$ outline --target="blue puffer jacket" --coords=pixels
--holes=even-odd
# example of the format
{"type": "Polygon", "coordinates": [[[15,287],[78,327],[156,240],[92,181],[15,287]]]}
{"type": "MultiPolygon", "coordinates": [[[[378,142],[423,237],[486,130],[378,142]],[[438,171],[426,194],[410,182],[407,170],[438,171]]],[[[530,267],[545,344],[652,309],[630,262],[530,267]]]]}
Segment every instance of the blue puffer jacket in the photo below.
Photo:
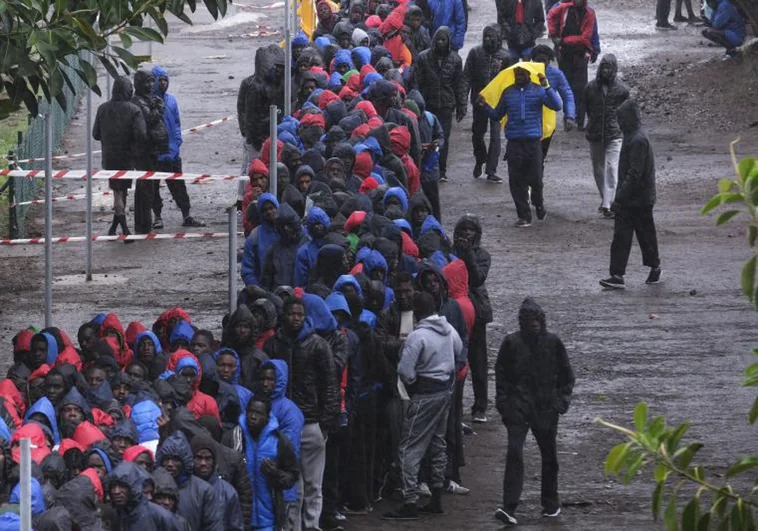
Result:
{"type": "Polygon", "coordinates": [[[150,400],[143,400],[132,407],[131,419],[136,425],[139,436],[139,443],[142,443],[159,439],[159,434],[157,420],[162,414],[161,408],[154,402],[150,400]]]}
{"type": "Polygon", "coordinates": [[[257,208],[259,217],[261,224],[254,229],[247,238],[245,245],[241,268],[241,274],[245,285],[259,285],[264,263],[265,256],[271,246],[278,240],[279,236],[276,230],[275,224],[271,224],[264,220],[262,213],[263,206],[267,203],[271,203],[275,205],[278,210],[279,203],[275,196],[269,193],[264,193],[257,199],[257,208]]]}
{"type": "MultiPolygon", "coordinates": [[[[298,460],[300,455],[300,444],[304,420],[303,414],[293,401],[286,397],[287,386],[289,377],[289,372],[286,362],[282,360],[271,360],[262,366],[262,368],[270,367],[274,369],[276,377],[275,387],[270,397],[272,407],[271,412],[278,422],[281,433],[291,444],[298,460]]],[[[284,502],[293,502],[298,500],[297,486],[284,491],[284,502]]]]}
{"type": "Polygon", "coordinates": [[[711,24],[714,29],[724,31],[726,38],[730,44],[735,47],[741,46],[744,42],[746,33],[744,20],[730,0],[719,0],[718,7],[711,17],[711,24]]]}
{"type": "Polygon", "coordinates": [[[246,410],[247,405],[253,394],[249,389],[241,385],[240,386],[241,372],[241,363],[238,352],[230,348],[222,348],[212,353],[213,360],[216,360],[221,354],[228,354],[235,358],[235,370],[230,381],[227,383],[235,387],[242,411],[246,410]]]}
{"type": "Polygon", "coordinates": [[[362,288],[356,278],[352,275],[341,275],[335,283],[333,287],[333,291],[337,291],[342,292],[342,288],[347,285],[349,285],[353,287],[361,299],[363,298],[362,288]]]}
{"type": "Polygon", "coordinates": [[[564,74],[559,68],[549,64],[546,68],[546,76],[550,86],[554,88],[559,94],[563,103],[563,112],[565,118],[574,120],[576,117],[576,110],[574,94],[564,74]]]}
{"type": "Polygon", "coordinates": [[[350,50],[344,49],[340,49],[336,54],[334,58],[334,70],[337,71],[340,65],[347,65],[349,71],[355,68],[352,59],[350,50]]]}
{"type": "Polygon", "coordinates": [[[277,461],[279,441],[275,433],[278,428],[277,416],[271,415],[268,423],[259,436],[257,441],[251,436],[247,425],[246,414],[241,414],[239,422],[245,441],[245,453],[248,476],[252,484],[253,496],[253,502],[251,522],[251,528],[258,530],[274,530],[276,523],[276,515],[275,498],[273,494],[273,489],[269,486],[266,476],[260,471],[263,459],[270,459],[275,462],[277,461]]]}
{"type": "Polygon", "coordinates": [[[463,47],[467,27],[466,14],[461,0],[427,0],[428,5],[433,14],[433,18],[431,22],[431,34],[434,34],[440,27],[447,26],[450,30],[452,36],[451,40],[452,48],[457,51],[463,47]]]}
{"type": "Polygon", "coordinates": [[[498,104],[494,110],[484,106],[493,120],[501,121],[507,114],[508,118],[505,135],[508,140],[539,140],[542,136],[542,107],[545,106],[556,111],[562,110],[562,103],[558,92],[551,87],[547,89],[530,82],[525,88],[514,85],[504,91],[498,104]]]}
{"type": "Polygon", "coordinates": [[[408,197],[406,191],[399,187],[392,187],[387,190],[383,198],[383,205],[386,211],[386,204],[389,198],[393,197],[399,200],[401,204],[402,211],[403,215],[406,215],[408,207],[408,197]]]}
{"type": "Polygon", "coordinates": [[[425,219],[421,227],[419,234],[419,238],[429,231],[437,231],[446,239],[448,239],[447,235],[443,227],[437,219],[430,213],[425,219]]]}
{"type": "Polygon", "coordinates": [[[185,341],[188,347],[190,345],[195,332],[191,325],[187,322],[183,320],[179,320],[174,326],[171,332],[170,337],[170,344],[173,345],[177,341],[185,341]]]}
{"type": "Polygon", "coordinates": [[[42,397],[33,404],[27,411],[24,417],[26,421],[30,420],[31,416],[35,414],[40,414],[47,418],[52,430],[55,444],[60,444],[60,435],[56,418],[56,410],[54,406],[47,397],[42,397]]]}
{"type": "Polygon", "coordinates": [[[169,151],[166,153],[159,154],[158,159],[162,161],[169,161],[176,160],[180,155],[180,149],[183,141],[182,136],[179,106],[174,96],[166,92],[161,92],[159,86],[159,77],[165,77],[168,79],[168,71],[162,67],[155,65],[152,70],[155,81],[154,91],[155,95],[161,97],[164,101],[164,123],[168,133],[169,147],[169,151]]]}
{"type": "MultiPolygon", "coordinates": [[[[32,515],[36,516],[42,513],[46,510],[46,506],[43,489],[39,482],[36,478],[32,477],[31,480],[31,491],[32,511],[32,515]]],[[[8,500],[9,504],[20,504],[21,488],[20,482],[13,489],[8,500]]]]}
{"type": "Polygon", "coordinates": [[[319,250],[323,245],[324,241],[318,241],[313,239],[310,229],[313,225],[319,223],[324,225],[328,231],[331,222],[329,217],[323,209],[315,206],[311,208],[306,217],[306,228],[311,236],[311,241],[300,246],[297,252],[294,277],[295,287],[301,287],[305,288],[308,284],[310,272],[311,268],[315,265],[319,250]]]}

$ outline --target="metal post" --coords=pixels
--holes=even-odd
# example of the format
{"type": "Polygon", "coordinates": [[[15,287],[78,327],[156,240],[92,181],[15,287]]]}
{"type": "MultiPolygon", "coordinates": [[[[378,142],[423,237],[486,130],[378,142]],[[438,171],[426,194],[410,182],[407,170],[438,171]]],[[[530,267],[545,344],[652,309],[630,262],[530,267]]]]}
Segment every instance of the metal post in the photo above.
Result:
{"type": "Polygon", "coordinates": [[[31,441],[28,437],[20,440],[21,457],[20,468],[20,484],[21,488],[20,509],[20,531],[32,531],[32,504],[31,481],[31,441]]]}
{"type": "MultiPolygon", "coordinates": [[[[92,173],[93,169],[92,160],[92,90],[88,87],[86,98],[86,128],[85,132],[86,140],[86,151],[87,155],[86,166],[87,171],[86,194],[86,231],[87,235],[86,250],[86,281],[92,281],[92,265],[93,247],[92,234],[93,230],[92,223],[92,173]]],[[[91,52],[88,56],[89,61],[93,59],[91,52]]]]}
{"type": "Polygon", "coordinates": [[[236,310],[237,304],[237,216],[237,210],[236,206],[228,207],[229,255],[229,268],[228,272],[229,276],[229,313],[232,314],[236,310]]]}
{"type": "Polygon", "coordinates": [[[269,182],[269,191],[277,198],[278,178],[278,173],[277,162],[278,158],[277,147],[277,122],[278,110],[275,105],[270,105],[270,142],[271,146],[270,151],[269,182]]]}
{"type": "MultiPolygon", "coordinates": [[[[15,177],[8,177],[6,182],[8,191],[9,218],[8,225],[8,238],[13,239],[18,238],[17,209],[15,206],[15,177]]],[[[8,169],[12,170],[16,169],[15,154],[13,151],[9,151],[7,156],[8,162],[8,169]]]]}
{"type": "Polygon", "coordinates": [[[292,0],[285,0],[284,40],[285,42],[285,59],[284,68],[285,72],[284,83],[284,116],[291,116],[292,72],[292,49],[291,20],[290,8],[292,0]]]}
{"type": "Polygon", "coordinates": [[[52,327],[52,219],[53,203],[52,199],[53,193],[52,173],[53,169],[52,151],[53,121],[51,108],[53,104],[50,104],[47,111],[44,116],[45,124],[45,155],[46,159],[45,174],[45,242],[44,246],[45,252],[45,327],[52,327]]]}

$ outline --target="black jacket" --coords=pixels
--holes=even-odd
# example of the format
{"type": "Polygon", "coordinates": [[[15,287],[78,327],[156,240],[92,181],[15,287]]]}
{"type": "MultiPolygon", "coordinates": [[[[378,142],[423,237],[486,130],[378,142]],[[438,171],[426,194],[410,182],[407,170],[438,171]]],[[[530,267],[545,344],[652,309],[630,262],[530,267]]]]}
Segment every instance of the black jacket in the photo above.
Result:
{"type": "Polygon", "coordinates": [[[287,362],[290,373],[287,395],[302,411],[306,423],[318,422],[327,427],[333,425],[339,414],[339,390],[334,359],[328,343],[313,331],[311,321],[307,318],[297,338],[292,339],[284,335],[281,329],[265,343],[264,350],[271,359],[280,359],[287,362]]]}
{"type": "MultiPolygon", "coordinates": [[[[248,143],[259,149],[270,134],[269,105],[276,105],[283,108],[283,85],[276,83],[274,69],[276,64],[284,61],[283,52],[279,47],[272,45],[257,50],[255,59],[256,71],[249,84],[240,87],[240,94],[245,88],[244,101],[244,135],[248,143]]],[[[238,112],[243,107],[238,103],[238,112]]],[[[243,95],[239,94],[238,100],[243,95]]]]}
{"type": "Polygon", "coordinates": [[[465,250],[456,246],[453,253],[463,260],[466,265],[469,278],[469,295],[476,312],[476,323],[486,324],[493,321],[493,312],[487,289],[485,285],[491,263],[491,257],[488,251],[482,248],[480,244],[482,233],[481,223],[477,216],[470,214],[466,214],[459,219],[454,230],[454,237],[464,224],[473,224],[477,232],[473,246],[465,250]]]}
{"type": "MultiPolygon", "coordinates": [[[[132,102],[133,87],[129,77],[122,76],[114,81],[111,100],[103,104],[98,108],[92,132],[93,138],[101,142],[102,152],[102,167],[106,170],[130,170],[135,168],[135,148],[146,141],[147,135],[145,119],[139,107],[132,102]]],[[[131,180],[109,181],[110,187],[114,189],[127,189],[131,187],[131,180]]]]}
{"type": "Polygon", "coordinates": [[[431,48],[421,53],[412,68],[411,79],[411,86],[418,89],[424,97],[427,107],[433,111],[437,109],[466,109],[466,96],[464,90],[462,61],[459,55],[450,47],[445,55],[439,55],[435,49],[435,44],[441,36],[447,35],[449,44],[451,40],[450,30],[446,26],[442,26],[434,33],[431,48]]]}
{"type": "Polygon", "coordinates": [[[616,191],[615,201],[619,206],[633,208],[654,206],[656,200],[655,166],[653,149],[646,134],[641,128],[639,111],[636,102],[628,100],[620,106],[618,113],[618,119],[620,127],[624,135],[619,162],[618,183],[616,191]]]}
{"type": "Polygon", "coordinates": [[[164,104],[163,99],[145,91],[145,79],[153,77],[151,73],[140,70],[134,74],[134,93],[132,101],[141,111],[146,125],[146,136],[143,142],[137,142],[135,166],[137,170],[148,170],[153,168],[157,159],[157,154],[168,152],[168,133],[164,120],[164,104]]]}
{"type": "Polygon", "coordinates": [[[535,46],[536,40],[545,33],[545,20],[542,2],[538,0],[523,0],[524,23],[519,25],[516,21],[516,11],[519,0],[496,0],[497,18],[498,23],[501,27],[501,32],[503,39],[512,48],[519,51],[535,46]]]}
{"type": "Polygon", "coordinates": [[[590,82],[585,88],[584,96],[588,119],[586,137],[589,141],[606,143],[621,138],[622,134],[618,123],[617,112],[622,103],[629,98],[629,89],[616,78],[618,68],[615,56],[607,53],[601,60],[596,79],[590,82]],[[600,82],[599,73],[604,64],[611,64],[613,74],[606,90],[602,89],[604,84],[600,82]]]}
{"type": "Polygon", "coordinates": [[[246,100],[248,91],[254,80],[255,75],[251,75],[245,78],[244,78],[240,85],[237,100],[237,119],[240,133],[244,138],[246,131],[246,100]]]}
{"type": "Polygon", "coordinates": [[[527,298],[523,303],[519,313],[520,331],[509,334],[504,339],[499,352],[495,368],[496,374],[496,407],[506,425],[547,425],[556,421],[559,414],[565,413],[568,409],[574,384],[574,375],[564,346],[559,337],[546,331],[544,311],[531,299],[527,298]],[[535,317],[541,321],[541,331],[535,337],[524,332],[526,320],[535,317]]]}
{"type": "Polygon", "coordinates": [[[277,231],[280,237],[269,249],[264,260],[261,282],[262,287],[270,291],[281,285],[293,286],[296,255],[299,246],[306,241],[302,231],[301,218],[289,204],[285,202],[280,204],[277,216],[276,225],[277,231]],[[299,237],[293,241],[289,241],[285,236],[284,226],[294,226],[299,237]]]}
{"type": "Polygon", "coordinates": [[[498,75],[502,67],[508,59],[507,51],[503,49],[499,24],[486,25],[483,31],[483,37],[488,34],[492,34],[496,39],[496,46],[489,50],[482,44],[471,49],[467,56],[463,72],[463,90],[465,96],[469,94],[472,105],[478,97],[480,91],[486,87],[494,77],[498,75]]]}

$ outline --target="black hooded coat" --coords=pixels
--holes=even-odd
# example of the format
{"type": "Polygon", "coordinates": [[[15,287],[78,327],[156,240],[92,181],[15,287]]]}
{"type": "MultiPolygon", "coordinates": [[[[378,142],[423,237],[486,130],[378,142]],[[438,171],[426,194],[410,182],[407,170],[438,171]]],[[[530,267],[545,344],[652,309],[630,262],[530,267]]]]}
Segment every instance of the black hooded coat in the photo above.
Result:
{"type": "Polygon", "coordinates": [[[467,105],[463,79],[463,67],[461,58],[452,48],[450,30],[445,26],[441,26],[434,34],[431,48],[421,53],[412,68],[411,81],[411,86],[419,90],[424,97],[428,109],[465,109],[467,105]],[[448,37],[448,48],[446,53],[441,54],[435,49],[435,44],[443,35],[448,37]]]}
{"type": "Polygon", "coordinates": [[[622,103],[629,98],[629,91],[625,84],[617,79],[618,66],[616,58],[613,54],[605,54],[601,60],[597,72],[596,79],[591,81],[585,88],[584,96],[587,113],[589,120],[586,131],[586,139],[592,142],[601,142],[605,143],[622,138],[622,134],[618,120],[617,113],[622,103]],[[600,72],[604,65],[611,65],[612,77],[607,84],[600,81],[600,72]]]}
{"type": "Polygon", "coordinates": [[[508,60],[508,53],[502,46],[499,24],[488,24],[483,30],[482,37],[483,41],[481,45],[473,47],[467,56],[463,72],[463,91],[464,95],[470,94],[470,102],[474,104],[481,90],[485,88],[499,73],[502,67],[508,60]],[[489,34],[494,37],[495,45],[489,50],[484,44],[484,37],[489,34]]]}
{"type": "Polygon", "coordinates": [[[491,257],[488,251],[481,247],[482,226],[478,217],[471,214],[466,214],[459,219],[454,230],[454,243],[456,235],[465,224],[472,224],[476,231],[476,236],[472,246],[465,250],[456,245],[453,251],[456,256],[465,262],[469,278],[469,294],[476,311],[476,319],[478,323],[485,324],[492,322],[493,318],[493,312],[487,289],[485,285],[491,264],[491,257]]]}
{"type": "Polygon", "coordinates": [[[634,101],[628,100],[620,106],[618,113],[618,121],[624,136],[619,160],[618,183],[616,191],[615,202],[618,206],[629,208],[649,207],[654,205],[656,201],[655,164],[653,150],[646,133],[642,130],[639,112],[637,105],[634,101]]]}

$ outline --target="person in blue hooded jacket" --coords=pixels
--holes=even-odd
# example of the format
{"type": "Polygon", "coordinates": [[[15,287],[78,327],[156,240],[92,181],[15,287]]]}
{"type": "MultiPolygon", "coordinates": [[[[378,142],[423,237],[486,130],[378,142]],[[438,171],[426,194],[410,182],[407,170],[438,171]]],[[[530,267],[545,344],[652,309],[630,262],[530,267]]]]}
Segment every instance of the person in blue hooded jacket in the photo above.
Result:
{"type": "Polygon", "coordinates": [[[308,241],[302,229],[301,218],[289,204],[283,202],[278,211],[276,223],[276,228],[279,238],[271,247],[265,256],[261,281],[261,286],[271,292],[279,286],[295,286],[295,271],[297,254],[299,247],[308,241]]]}
{"type": "Polygon", "coordinates": [[[430,32],[433,36],[440,27],[446,26],[450,29],[452,50],[458,51],[463,48],[464,41],[467,28],[467,14],[461,0],[425,0],[432,13],[430,32]]]}
{"type": "Polygon", "coordinates": [[[343,75],[350,70],[354,70],[355,69],[351,55],[351,51],[348,49],[340,49],[335,56],[333,66],[333,70],[343,75]]]}
{"type": "Polygon", "coordinates": [[[252,515],[250,525],[253,530],[272,531],[280,529],[284,526],[286,508],[282,492],[294,486],[299,476],[297,458],[290,442],[279,430],[278,418],[271,414],[271,403],[267,398],[259,396],[249,402],[245,413],[240,416],[239,423],[244,439],[244,452],[247,470],[254,494],[252,515]]]}
{"type": "Polygon", "coordinates": [[[707,3],[713,10],[710,20],[711,27],[703,29],[702,34],[705,38],[717,44],[726,48],[725,58],[735,57],[738,53],[737,48],[743,44],[745,39],[746,33],[745,21],[733,3],[729,0],[707,0],[707,3]]]}
{"type": "MultiPolygon", "coordinates": [[[[152,73],[155,79],[154,94],[163,100],[164,105],[163,118],[168,135],[168,151],[158,155],[158,160],[155,170],[163,172],[182,173],[182,162],[180,151],[183,140],[179,107],[175,97],[167,92],[169,85],[169,78],[168,71],[162,67],[157,65],[152,68],[152,73]]],[[[166,185],[177,206],[181,211],[183,218],[182,227],[205,227],[205,223],[195,219],[190,214],[191,205],[185,182],[181,180],[167,180],[166,185]]],[[[152,229],[163,229],[164,225],[161,217],[163,204],[160,194],[160,189],[158,181],[152,181],[155,183],[152,207],[155,218],[152,229]]]]}
{"type": "Polygon", "coordinates": [[[38,333],[33,336],[31,342],[31,350],[25,362],[30,371],[34,371],[43,364],[47,364],[52,367],[59,353],[57,342],[52,334],[46,333],[38,333]]]}
{"type": "Polygon", "coordinates": [[[324,244],[331,222],[330,218],[322,208],[313,206],[306,216],[306,229],[311,241],[301,245],[296,254],[296,259],[294,279],[294,287],[302,287],[304,288],[308,285],[312,267],[314,267],[318,256],[318,251],[324,244]]]}
{"type": "MultiPolygon", "coordinates": [[[[20,509],[21,497],[21,486],[19,482],[13,489],[7,502],[16,507],[4,507],[5,511],[0,516],[0,531],[17,531],[21,529],[20,509]]],[[[43,513],[47,510],[43,489],[39,482],[36,478],[31,477],[31,485],[32,517],[35,518],[43,513]]]]}
{"type": "Polygon", "coordinates": [[[386,191],[382,201],[385,211],[393,205],[398,206],[401,210],[404,217],[407,213],[408,207],[408,196],[405,190],[399,187],[392,187],[386,191]]]}
{"type": "Polygon", "coordinates": [[[162,415],[162,411],[159,405],[152,400],[146,398],[139,401],[132,406],[131,417],[137,428],[139,443],[158,440],[159,436],[157,419],[162,415]]]}
{"type": "Polygon", "coordinates": [[[37,422],[46,426],[50,429],[53,434],[55,444],[59,444],[61,439],[56,418],[56,411],[55,407],[47,397],[42,397],[33,404],[27,411],[23,420],[37,422]]]}
{"type": "Polygon", "coordinates": [[[241,385],[242,364],[238,353],[234,350],[230,348],[223,348],[211,353],[216,364],[216,374],[220,380],[234,386],[238,396],[241,409],[244,410],[247,404],[253,395],[252,391],[247,387],[241,385]]]}
{"type": "Polygon", "coordinates": [[[195,334],[195,331],[191,324],[184,320],[180,319],[175,324],[171,331],[169,338],[170,350],[173,352],[180,349],[190,350],[192,340],[195,334]]]}
{"type": "Polygon", "coordinates": [[[298,31],[296,35],[292,39],[291,44],[292,56],[292,61],[293,65],[296,63],[302,53],[302,51],[310,45],[310,41],[307,35],[302,31],[298,31]]]}
{"type": "Polygon", "coordinates": [[[246,240],[241,268],[241,274],[245,285],[259,285],[261,280],[263,270],[264,260],[268,251],[280,237],[276,229],[276,222],[279,206],[279,202],[273,194],[264,193],[259,196],[256,206],[261,224],[254,228],[246,240]]]}
{"type": "Polygon", "coordinates": [[[184,433],[180,431],[174,431],[158,448],[156,455],[156,465],[163,467],[173,476],[179,488],[179,512],[187,521],[193,531],[224,531],[223,507],[218,503],[213,489],[208,483],[193,475],[194,469],[194,459],[191,447],[184,433]]]}
{"type": "Polygon", "coordinates": [[[382,310],[386,310],[391,304],[394,299],[394,292],[387,284],[389,276],[389,267],[383,255],[378,250],[372,250],[363,262],[364,266],[363,273],[368,276],[371,280],[380,280],[385,287],[385,293],[384,304],[382,310]]]}
{"type": "Polygon", "coordinates": [[[159,377],[166,369],[167,360],[163,352],[162,346],[160,341],[156,334],[151,331],[140,332],[136,337],[134,351],[135,360],[143,364],[148,370],[148,380],[153,381],[159,377]]]}

